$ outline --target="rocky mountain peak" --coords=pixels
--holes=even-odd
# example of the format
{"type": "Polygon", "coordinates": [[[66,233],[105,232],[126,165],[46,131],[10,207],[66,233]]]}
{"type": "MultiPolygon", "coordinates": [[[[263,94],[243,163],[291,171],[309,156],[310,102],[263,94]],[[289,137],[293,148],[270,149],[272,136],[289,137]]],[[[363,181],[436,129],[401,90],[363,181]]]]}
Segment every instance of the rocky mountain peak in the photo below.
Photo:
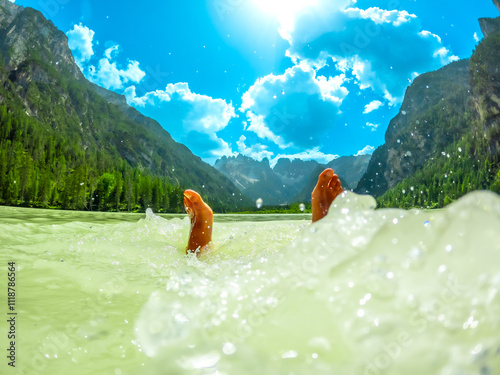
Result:
{"type": "Polygon", "coordinates": [[[0,27],[3,28],[7,26],[11,23],[18,13],[22,11],[24,8],[13,3],[7,0],[0,0],[0,27]]]}
{"type": "Polygon", "coordinates": [[[332,161],[326,165],[321,164],[314,160],[307,161],[299,159],[280,158],[271,170],[268,159],[264,159],[260,162],[241,154],[237,156],[223,157],[216,161],[215,167],[233,181],[245,195],[253,199],[262,198],[265,204],[280,204],[300,201],[305,202],[310,201],[311,192],[317,182],[318,174],[326,168],[332,168],[340,175],[343,186],[347,189],[356,186],[367,167],[370,155],[341,157],[332,161]]]}
{"type": "MultiPolygon", "coordinates": [[[[481,29],[485,38],[499,31],[500,31],[500,17],[498,18],[480,18],[479,21],[481,29]]],[[[493,2],[500,12],[500,0],[493,0],[493,2]]]]}
{"type": "Polygon", "coordinates": [[[28,7],[24,8],[6,0],[0,0],[0,28],[1,52],[8,70],[19,70],[31,62],[36,62],[62,73],[69,73],[75,79],[82,81],[84,77],[77,65],[68,46],[68,37],[58,29],[38,11],[28,7]]]}
{"type": "Polygon", "coordinates": [[[407,91],[399,114],[390,121],[385,137],[385,144],[379,147],[373,154],[366,172],[360,181],[355,191],[362,194],[369,194],[377,197],[395,186],[407,176],[412,174],[420,168],[438,151],[442,151],[443,147],[451,143],[468,129],[463,115],[458,115],[470,109],[470,99],[469,60],[460,60],[452,63],[436,71],[423,74],[416,78],[407,91]]]}
{"type": "Polygon", "coordinates": [[[301,176],[309,175],[313,169],[319,165],[318,161],[312,160],[307,161],[299,159],[280,158],[277,162],[273,169],[273,171],[279,175],[290,178],[297,178],[301,176]]]}

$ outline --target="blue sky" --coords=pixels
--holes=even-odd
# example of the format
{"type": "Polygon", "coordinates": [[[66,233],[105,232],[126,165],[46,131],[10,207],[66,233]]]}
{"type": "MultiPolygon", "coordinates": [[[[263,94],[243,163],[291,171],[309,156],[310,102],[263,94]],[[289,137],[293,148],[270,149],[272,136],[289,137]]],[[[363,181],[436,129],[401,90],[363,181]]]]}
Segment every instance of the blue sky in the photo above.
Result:
{"type": "Polygon", "coordinates": [[[464,1],[394,0],[201,0],[182,1],[162,0],[137,1],[57,0],[16,0],[16,4],[38,9],[68,36],[75,59],[88,79],[102,86],[126,96],[129,103],[144,114],[157,120],[177,141],[185,144],[197,155],[212,164],[217,158],[241,153],[256,159],[269,158],[272,164],[280,157],[311,159],[326,162],[338,156],[370,153],[383,142],[388,123],[398,112],[406,88],[416,76],[438,68],[454,60],[469,57],[482,34],[477,21],[478,17],[496,17],[500,15],[491,0],[464,1]]]}

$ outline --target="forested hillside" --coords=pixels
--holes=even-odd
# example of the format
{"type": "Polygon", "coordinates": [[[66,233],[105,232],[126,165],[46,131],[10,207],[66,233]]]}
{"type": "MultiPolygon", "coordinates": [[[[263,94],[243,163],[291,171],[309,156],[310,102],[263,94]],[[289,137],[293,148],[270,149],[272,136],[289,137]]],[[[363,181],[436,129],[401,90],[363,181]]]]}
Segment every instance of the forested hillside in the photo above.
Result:
{"type": "Polygon", "coordinates": [[[76,65],[67,44],[67,37],[37,11],[20,7],[6,0],[0,0],[0,204],[71,209],[144,211],[148,206],[157,212],[183,212],[182,191],[186,188],[197,189],[216,211],[238,210],[249,202],[226,177],[194,155],[183,145],[176,143],[157,122],[145,117],[127,105],[123,97],[96,86],[85,79],[76,65]]]}

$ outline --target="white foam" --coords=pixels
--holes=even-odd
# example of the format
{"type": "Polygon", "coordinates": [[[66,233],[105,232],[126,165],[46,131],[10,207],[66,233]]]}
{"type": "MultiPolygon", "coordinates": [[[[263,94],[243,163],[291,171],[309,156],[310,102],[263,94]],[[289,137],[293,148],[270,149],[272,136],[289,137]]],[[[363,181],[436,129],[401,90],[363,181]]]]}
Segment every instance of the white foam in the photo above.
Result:
{"type": "Polygon", "coordinates": [[[189,257],[169,268],[169,277],[162,290],[155,291],[144,306],[136,323],[136,335],[142,349],[160,365],[167,358],[180,358],[170,367],[178,373],[219,373],[223,374],[288,373],[306,373],[399,374],[403,373],[464,374],[496,373],[500,371],[500,198],[492,192],[474,192],[440,211],[400,210],[392,209],[374,210],[374,198],[348,193],[337,199],[326,218],[312,225],[306,223],[216,224],[213,234],[218,236],[213,252],[203,260],[189,257]]]}

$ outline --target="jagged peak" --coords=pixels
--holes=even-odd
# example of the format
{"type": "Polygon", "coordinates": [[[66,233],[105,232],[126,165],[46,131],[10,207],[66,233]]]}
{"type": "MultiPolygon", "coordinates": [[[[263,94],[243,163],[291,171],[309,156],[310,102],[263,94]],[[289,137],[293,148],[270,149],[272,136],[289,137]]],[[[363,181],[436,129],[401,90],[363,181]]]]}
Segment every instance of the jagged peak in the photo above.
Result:
{"type": "Polygon", "coordinates": [[[480,18],[479,21],[480,27],[485,38],[492,34],[494,34],[499,31],[500,31],[500,17],[496,18],[480,18]]]}
{"type": "Polygon", "coordinates": [[[11,2],[7,0],[0,0],[0,27],[4,27],[12,22],[19,12],[20,12],[24,9],[23,7],[11,2]]]}
{"type": "MultiPolygon", "coordinates": [[[[500,31],[500,17],[496,18],[480,18],[479,21],[480,27],[485,38],[489,35],[493,34],[499,31],[500,31]]],[[[500,0],[493,0],[494,5],[496,6],[499,11],[500,11],[500,0]]]]}

